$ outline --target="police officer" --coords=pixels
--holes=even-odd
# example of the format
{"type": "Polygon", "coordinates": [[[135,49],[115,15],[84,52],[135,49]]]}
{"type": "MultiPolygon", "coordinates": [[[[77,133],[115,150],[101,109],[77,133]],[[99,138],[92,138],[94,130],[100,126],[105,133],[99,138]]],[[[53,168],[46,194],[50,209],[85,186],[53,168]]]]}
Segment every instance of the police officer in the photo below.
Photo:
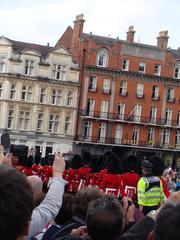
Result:
{"type": "Polygon", "coordinates": [[[164,199],[164,197],[162,185],[160,178],[158,176],[154,176],[152,172],[153,165],[149,161],[145,160],[141,163],[142,176],[138,182],[137,189],[138,204],[140,209],[142,210],[145,215],[150,211],[153,210],[157,209],[160,206],[164,199]]]}

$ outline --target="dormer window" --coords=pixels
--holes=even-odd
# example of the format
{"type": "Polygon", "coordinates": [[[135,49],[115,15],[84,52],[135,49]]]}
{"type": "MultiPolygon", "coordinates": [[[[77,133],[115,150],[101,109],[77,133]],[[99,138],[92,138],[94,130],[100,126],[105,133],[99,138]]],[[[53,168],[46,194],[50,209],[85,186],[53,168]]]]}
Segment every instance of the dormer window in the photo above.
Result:
{"type": "Polygon", "coordinates": [[[100,48],[102,49],[99,49],[97,56],[97,63],[96,61],[97,66],[103,67],[107,67],[108,59],[108,51],[104,48],[100,48]]]}
{"type": "Polygon", "coordinates": [[[154,75],[160,76],[161,70],[161,65],[159,64],[155,64],[154,71],[154,75]]]}
{"type": "Polygon", "coordinates": [[[0,56],[0,72],[5,72],[5,64],[6,60],[5,56],[0,56]]]}
{"type": "Polygon", "coordinates": [[[145,73],[145,66],[146,66],[145,62],[140,62],[139,65],[139,72],[144,73],[145,73]]]}
{"type": "Polygon", "coordinates": [[[175,64],[174,73],[174,78],[180,79],[180,61],[175,64]]]}
{"type": "Polygon", "coordinates": [[[66,80],[67,68],[67,66],[65,65],[57,64],[53,64],[52,75],[53,78],[59,80],[66,80]]]}
{"type": "Polygon", "coordinates": [[[25,75],[27,75],[32,76],[33,74],[34,65],[34,61],[32,60],[25,60],[25,75]]]}
{"type": "Polygon", "coordinates": [[[127,71],[129,70],[129,60],[125,59],[123,59],[122,64],[122,70],[127,71]]]}

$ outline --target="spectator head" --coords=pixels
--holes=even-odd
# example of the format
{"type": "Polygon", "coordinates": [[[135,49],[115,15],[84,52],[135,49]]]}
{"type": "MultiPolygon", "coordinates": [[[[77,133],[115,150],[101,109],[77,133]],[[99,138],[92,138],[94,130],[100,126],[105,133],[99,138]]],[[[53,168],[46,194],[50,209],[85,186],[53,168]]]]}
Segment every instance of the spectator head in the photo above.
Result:
{"type": "Polygon", "coordinates": [[[165,165],[163,159],[161,157],[157,156],[153,156],[149,161],[150,161],[151,164],[152,162],[153,167],[152,171],[154,175],[158,176],[162,176],[163,174],[164,168],[165,170],[165,165]]]}
{"type": "Polygon", "coordinates": [[[161,210],[157,217],[154,228],[154,231],[149,234],[148,240],[179,240],[180,236],[180,203],[176,204],[177,203],[167,203],[161,210]]]}
{"type": "Polygon", "coordinates": [[[84,188],[77,192],[74,198],[72,209],[73,215],[75,216],[81,217],[85,219],[88,206],[88,205],[92,200],[101,198],[104,194],[100,189],[96,187],[93,187],[89,188],[84,188]]]}
{"type": "Polygon", "coordinates": [[[28,176],[27,179],[32,189],[34,201],[35,202],[35,206],[39,205],[42,200],[43,200],[44,196],[44,194],[42,192],[43,184],[42,180],[39,176],[31,175],[33,176],[28,176]]]}
{"type": "Polygon", "coordinates": [[[97,240],[101,239],[106,240],[113,240],[119,237],[120,237],[123,227],[123,211],[122,206],[114,196],[109,195],[105,195],[105,196],[99,199],[96,199],[91,202],[88,207],[86,219],[87,225],[88,233],[93,240],[97,240]]]}
{"type": "Polygon", "coordinates": [[[72,206],[74,197],[72,195],[65,193],[63,196],[62,206],[61,207],[58,214],[57,215],[54,220],[55,222],[56,223],[60,225],[64,224],[66,222],[72,218],[72,206]]]}
{"type": "Polygon", "coordinates": [[[25,176],[20,172],[13,168],[5,166],[0,166],[0,234],[2,239],[14,240],[18,239],[22,237],[28,233],[28,224],[30,220],[33,207],[33,196],[31,188],[25,176]]]}

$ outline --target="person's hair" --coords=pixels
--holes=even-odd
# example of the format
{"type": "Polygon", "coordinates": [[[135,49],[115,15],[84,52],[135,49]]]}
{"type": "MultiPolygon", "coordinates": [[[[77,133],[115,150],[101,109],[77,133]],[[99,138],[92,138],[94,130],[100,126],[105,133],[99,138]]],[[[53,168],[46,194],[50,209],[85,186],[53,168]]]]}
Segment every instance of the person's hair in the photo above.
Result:
{"type": "Polygon", "coordinates": [[[88,205],[92,200],[100,198],[105,194],[98,188],[96,187],[92,187],[90,188],[84,188],[77,192],[74,198],[72,209],[72,212],[75,217],[75,215],[77,216],[85,218],[86,217],[86,213],[87,211],[88,205]]]}
{"type": "Polygon", "coordinates": [[[99,199],[94,200],[89,204],[87,212],[86,220],[88,232],[89,236],[94,240],[100,240],[98,239],[109,240],[113,240],[120,236],[123,226],[123,210],[121,205],[115,197],[110,195],[105,195],[105,196],[99,199]]]}
{"type": "Polygon", "coordinates": [[[158,240],[171,240],[171,239],[175,240],[179,240],[180,238],[180,203],[177,204],[177,205],[174,203],[166,203],[164,207],[161,210],[157,217],[156,222],[154,227],[154,231],[155,239],[158,240]]]}
{"type": "Polygon", "coordinates": [[[20,236],[23,235],[23,232],[28,223],[31,218],[31,214],[33,209],[33,196],[31,188],[25,176],[20,172],[13,168],[5,166],[0,166],[0,234],[2,239],[15,240],[20,236]]]}
{"type": "Polygon", "coordinates": [[[65,223],[67,221],[71,219],[72,217],[72,210],[73,198],[75,197],[67,193],[66,192],[63,196],[62,206],[61,207],[57,215],[54,220],[56,223],[60,225],[65,223]]]}
{"type": "Polygon", "coordinates": [[[161,157],[157,156],[152,156],[154,157],[151,157],[149,161],[153,164],[153,168],[152,171],[154,175],[158,176],[162,176],[163,174],[164,168],[165,170],[165,165],[163,159],[161,157]]]}

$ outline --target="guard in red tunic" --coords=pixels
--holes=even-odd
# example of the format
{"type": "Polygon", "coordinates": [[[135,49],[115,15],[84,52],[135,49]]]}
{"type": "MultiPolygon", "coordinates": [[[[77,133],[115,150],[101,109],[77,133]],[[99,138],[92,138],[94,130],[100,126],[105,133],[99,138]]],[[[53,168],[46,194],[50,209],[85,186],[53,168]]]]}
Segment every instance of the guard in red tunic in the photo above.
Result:
{"type": "Polygon", "coordinates": [[[100,187],[104,192],[108,193],[108,191],[112,192],[114,191],[114,196],[115,194],[118,198],[120,194],[121,197],[125,196],[125,195],[122,178],[123,169],[121,163],[120,159],[113,153],[111,152],[106,152],[104,155],[105,161],[107,165],[108,169],[107,173],[104,177],[100,186],[100,187]],[[115,189],[115,192],[114,190],[112,189],[115,189]]]}
{"type": "Polygon", "coordinates": [[[123,175],[123,184],[125,191],[126,195],[134,200],[134,201],[137,200],[137,184],[140,178],[136,171],[137,171],[137,158],[133,155],[132,155],[125,159],[124,164],[125,173],[123,175]]]}

